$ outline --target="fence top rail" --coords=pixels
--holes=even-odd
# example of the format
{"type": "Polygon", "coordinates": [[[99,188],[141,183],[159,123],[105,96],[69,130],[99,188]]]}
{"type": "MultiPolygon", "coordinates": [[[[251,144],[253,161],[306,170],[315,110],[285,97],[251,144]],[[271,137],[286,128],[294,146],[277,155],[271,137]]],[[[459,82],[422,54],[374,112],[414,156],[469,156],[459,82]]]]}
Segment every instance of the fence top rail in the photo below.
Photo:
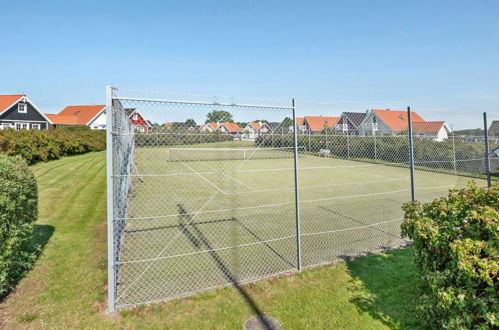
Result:
{"type": "Polygon", "coordinates": [[[291,110],[295,108],[291,106],[279,106],[256,104],[227,103],[211,102],[195,101],[179,100],[169,99],[147,98],[125,97],[117,96],[113,96],[111,99],[121,101],[132,101],[151,102],[158,103],[181,104],[191,105],[214,106],[234,107],[249,108],[273,109],[280,110],[291,110]]]}

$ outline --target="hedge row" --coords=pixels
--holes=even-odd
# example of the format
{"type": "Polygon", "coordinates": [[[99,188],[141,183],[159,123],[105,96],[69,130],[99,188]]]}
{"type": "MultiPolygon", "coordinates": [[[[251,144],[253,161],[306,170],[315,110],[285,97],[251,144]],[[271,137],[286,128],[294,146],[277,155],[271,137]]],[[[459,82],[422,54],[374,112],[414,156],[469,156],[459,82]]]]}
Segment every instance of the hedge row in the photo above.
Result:
{"type": "Polygon", "coordinates": [[[405,218],[402,228],[402,235],[411,239],[416,250],[415,259],[421,275],[421,292],[418,303],[418,308],[423,323],[430,328],[469,329],[489,329],[499,328],[499,184],[494,185],[490,190],[477,188],[476,184],[470,184],[466,189],[450,191],[448,197],[425,204],[411,203],[404,206],[405,218]]]}
{"type": "Polygon", "coordinates": [[[234,136],[218,132],[209,133],[209,132],[200,133],[182,132],[170,132],[164,129],[164,131],[144,133],[135,133],[135,145],[141,147],[169,146],[176,145],[186,145],[221,142],[234,140],[234,136]]]}
{"type": "Polygon", "coordinates": [[[33,230],[33,224],[37,217],[38,194],[36,181],[34,176],[27,164],[20,156],[9,157],[5,155],[0,155],[0,297],[8,293],[22,276],[32,265],[36,259],[38,249],[32,240],[33,230]]]}
{"type": "MultiPolygon", "coordinates": [[[[298,135],[298,146],[305,148],[307,152],[316,153],[323,149],[329,149],[334,157],[352,159],[372,160],[393,163],[409,163],[409,148],[407,136],[388,136],[368,137],[337,135],[322,135],[298,135]]],[[[435,169],[453,170],[455,165],[457,171],[475,174],[485,174],[485,164],[484,160],[485,148],[484,143],[458,139],[454,141],[450,139],[439,142],[422,138],[414,138],[414,158],[418,166],[435,169]],[[455,164],[454,159],[458,160],[455,164]]],[[[255,142],[256,146],[273,147],[293,147],[293,136],[289,135],[263,136],[257,138],[255,142]]],[[[491,147],[497,147],[494,143],[491,147]]]]}
{"type": "Polygon", "coordinates": [[[0,152],[9,155],[20,155],[30,164],[57,159],[64,156],[81,154],[94,151],[100,151],[105,150],[105,131],[93,131],[89,129],[81,129],[60,128],[48,131],[28,130],[21,130],[17,131],[9,129],[0,131],[0,152]]]}

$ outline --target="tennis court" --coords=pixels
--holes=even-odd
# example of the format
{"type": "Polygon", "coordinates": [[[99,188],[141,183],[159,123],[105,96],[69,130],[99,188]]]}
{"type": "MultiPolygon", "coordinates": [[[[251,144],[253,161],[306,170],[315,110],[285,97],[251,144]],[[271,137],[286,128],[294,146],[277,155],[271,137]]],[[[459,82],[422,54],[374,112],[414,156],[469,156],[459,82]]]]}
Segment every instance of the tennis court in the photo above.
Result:
{"type": "MultiPolygon", "coordinates": [[[[223,143],[207,148],[196,146],[135,148],[132,187],[122,244],[117,287],[117,305],[124,306],[185,296],[220,286],[253,281],[295,270],[297,265],[294,173],[292,149],[226,148],[223,143]]],[[[400,225],[403,217],[402,204],[410,200],[410,174],[408,168],[323,157],[301,151],[299,158],[299,179],[302,262],[305,267],[330,262],[342,258],[399,246],[405,243],[400,237],[400,225]]],[[[470,179],[452,175],[416,170],[418,200],[426,201],[445,194],[451,188],[462,185],[470,179]]]]}

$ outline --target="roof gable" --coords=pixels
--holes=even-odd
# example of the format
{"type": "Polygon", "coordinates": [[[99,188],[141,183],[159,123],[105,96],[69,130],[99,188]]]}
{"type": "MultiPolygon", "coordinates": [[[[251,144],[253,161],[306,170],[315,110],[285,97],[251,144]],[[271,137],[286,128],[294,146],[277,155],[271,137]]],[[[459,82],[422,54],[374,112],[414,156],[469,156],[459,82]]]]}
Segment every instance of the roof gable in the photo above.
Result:
{"type": "Polygon", "coordinates": [[[344,116],[357,128],[359,127],[362,121],[363,121],[367,114],[364,112],[343,112],[342,117],[344,116]]]}
{"type": "Polygon", "coordinates": [[[489,129],[489,133],[492,134],[499,134],[499,120],[493,120],[491,124],[489,129]]]}
{"type": "MultiPolygon", "coordinates": [[[[380,110],[376,109],[371,111],[394,131],[403,131],[408,129],[408,120],[406,111],[390,110],[380,110]]],[[[425,122],[425,120],[415,112],[411,111],[412,118],[412,122],[425,122]]]]}
{"type": "Polygon", "coordinates": [[[297,126],[302,126],[304,122],[304,118],[302,117],[298,117],[297,116],[296,121],[297,126]]]}

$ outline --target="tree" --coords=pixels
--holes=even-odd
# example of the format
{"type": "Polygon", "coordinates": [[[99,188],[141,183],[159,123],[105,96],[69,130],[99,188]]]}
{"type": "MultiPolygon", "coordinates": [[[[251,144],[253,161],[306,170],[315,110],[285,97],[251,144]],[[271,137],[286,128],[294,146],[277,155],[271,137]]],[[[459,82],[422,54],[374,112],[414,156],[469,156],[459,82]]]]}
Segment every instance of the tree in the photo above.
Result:
{"type": "Polygon", "coordinates": [[[215,123],[222,122],[234,122],[231,113],[227,111],[215,110],[213,110],[207,114],[207,121],[206,119],[205,123],[213,122],[215,123]]]}
{"type": "Polygon", "coordinates": [[[259,122],[264,123],[268,123],[268,120],[262,119],[258,120],[254,120],[253,122],[257,122],[258,123],[259,122]]]}
{"type": "Polygon", "coordinates": [[[287,117],[282,121],[281,126],[287,128],[293,126],[293,122],[291,118],[287,117]]]}
{"type": "Polygon", "coordinates": [[[185,122],[186,125],[193,126],[197,126],[197,125],[194,119],[190,118],[191,119],[187,119],[185,122]]]}

